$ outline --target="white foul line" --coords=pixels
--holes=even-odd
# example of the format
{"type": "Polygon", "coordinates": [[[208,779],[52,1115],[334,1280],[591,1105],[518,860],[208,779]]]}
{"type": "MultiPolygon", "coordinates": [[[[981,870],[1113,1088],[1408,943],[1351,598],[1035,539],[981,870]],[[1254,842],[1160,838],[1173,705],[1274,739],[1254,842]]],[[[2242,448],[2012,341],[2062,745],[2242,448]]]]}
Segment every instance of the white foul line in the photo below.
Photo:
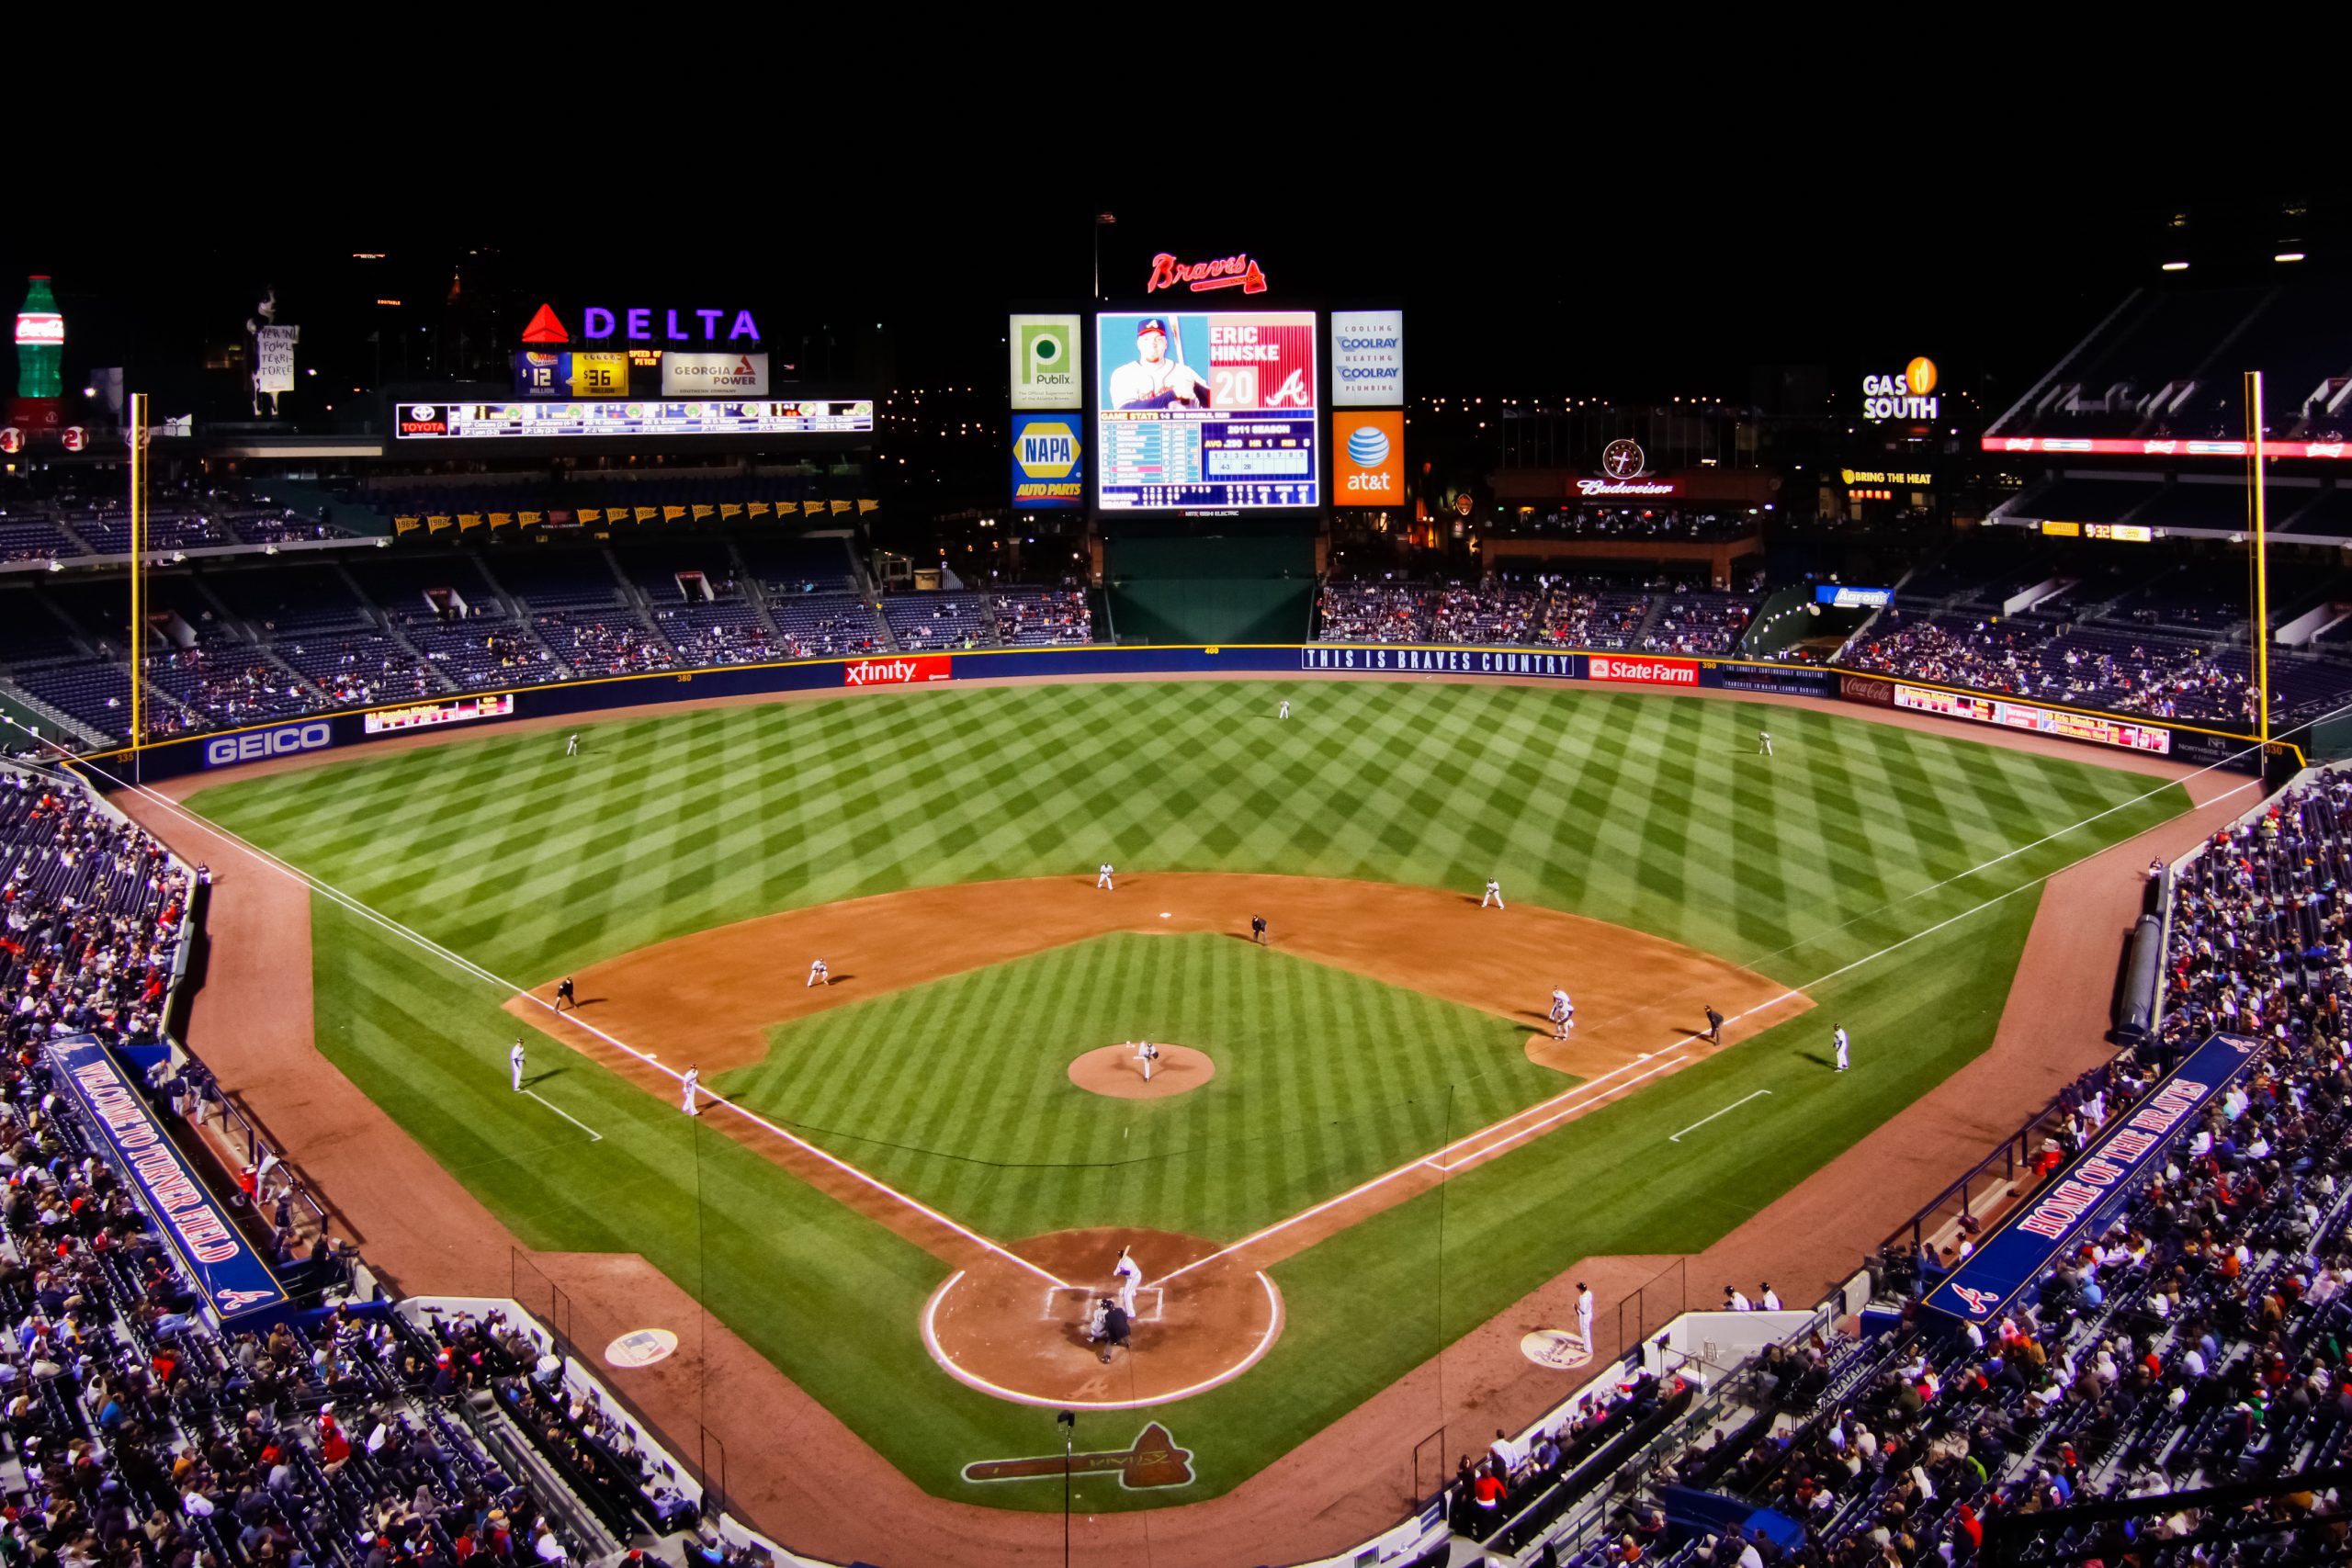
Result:
{"type": "Polygon", "coordinates": [[[1769,1096],[1772,1092],[1768,1089],[1760,1089],[1686,1127],[1669,1137],[1669,1142],[1679,1143],[1684,1134],[1700,1127],[1758,1098],[1769,1096]]]}
{"type": "MultiPolygon", "coordinates": [[[[372,908],[150,788],[76,759],[75,763],[220,838],[260,863],[328,898],[343,908],[469,975],[554,1013],[553,1004],[378,911],[372,908]]],[[[702,1092],[711,1100],[801,1150],[996,1255],[1005,1258],[1057,1286],[1068,1282],[941,1213],[732,1101],[706,1089],[702,1092]]],[[[569,1021],[620,1051],[683,1084],[684,1075],[578,1018],[574,1014],[569,1021]]],[[[15,723],[0,715],[0,722],[15,723]]]]}
{"type": "Polygon", "coordinates": [[[540,1095],[536,1091],[525,1089],[524,1093],[567,1121],[589,1133],[592,1141],[602,1141],[603,1135],[540,1095]]]}

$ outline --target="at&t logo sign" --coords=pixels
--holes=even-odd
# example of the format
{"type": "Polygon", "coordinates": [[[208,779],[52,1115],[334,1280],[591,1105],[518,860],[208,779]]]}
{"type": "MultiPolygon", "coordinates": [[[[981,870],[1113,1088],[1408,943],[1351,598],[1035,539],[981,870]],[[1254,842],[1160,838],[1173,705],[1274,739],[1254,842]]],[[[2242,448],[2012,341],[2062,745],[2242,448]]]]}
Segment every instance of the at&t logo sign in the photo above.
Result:
{"type": "Polygon", "coordinates": [[[1357,428],[1347,438],[1346,454],[1356,470],[1347,475],[1344,489],[1351,492],[1373,492],[1387,497],[1395,495],[1394,477],[1385,468],[1391,447],[1387,435],[1376,426],[1367,424],[1357,428]]]}
{"type": "Polygon", "coordinates": [[[333,745],[332,725],[324,720],[214,738],[206,742],[204,755],[205,766],[216,767],[327,748],[333,745]]]}

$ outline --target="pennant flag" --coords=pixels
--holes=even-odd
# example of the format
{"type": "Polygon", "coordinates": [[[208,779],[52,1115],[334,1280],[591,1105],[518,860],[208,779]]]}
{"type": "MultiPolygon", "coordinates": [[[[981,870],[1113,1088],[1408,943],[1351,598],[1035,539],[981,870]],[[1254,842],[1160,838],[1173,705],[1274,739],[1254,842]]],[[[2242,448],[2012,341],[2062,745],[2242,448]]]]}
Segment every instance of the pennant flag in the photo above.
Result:
{"type": "Polygon", "coordinates": [[[721,503],[719,510],[721,520],[731,520],[742,515],[744,508],[740,503],[721,503]]]}
{"type": "Polygon", "coordinates": [[[423,526],[422,520],[418,516],[410,515],[394,517],[396,536],[403,536],[423,526]]]}
{"type": "Polygon", "coordinates": [[[488,515],[490,526],[494,531],[498,528],[514,525],[514,515],[509,513],[493,513],[488,515]]]}
{"type": "Polygon", "coordinates": [[[684,506],[663,505],[660,510],[662,521],[669,522],[684,519],[687,511],[684,506]]]}
{"type": "Polygon", "coordinates": [[[704,520],[714,514],[715,508],[709,505],[696,503],[692,508],[693,520],[699,521],[704,520]]]}
{"type": "Polygon", "coordinates": [[[634,507],[633,517],[635,522],[643,523],[654,520],[658,514],[658,509],[648,506],[634,507]]]}
{"type": "Polygon", "coordinates": [[[436,534],[454,525],[454,519],[447,515],[428,515],[426,521],[429,533],[436,534]]]}
{"type": "Polygon", "coordinates": [[[830,502],[832,514],[840,514],[851,511],[851,502],[846,500],[834,500],[830,502]]]}
{"type": "Polygon", "coordinates": [[[458,519],[460,533],[483,525],[483,518],[481,514],[468,514],[460,513],[458,519]]]}
{"type": "Polygon", "coordinates": [[[876,510],[878,506],[878,501],[870,499],[859,499],[855,503],[857,513],[862,515],[876,510]]]}
{"type": "Polygon", "coordinates": [[[600,509],[581,509],[577,514],[579,521],[584,525],[594,525],[599,522],[602,514],[600,509]]]}
{"type": "Polygon", "coordinates": [[[523,511],[517,513],[518,521],[521,525],[526,527],[540,525],[544,519],[543,512],[523,511]]]}
{"type": "Polygon", "coordinates": [[[755,502],[749,504],[748,515],[754,519],[770,515],[774,510],[770,503],[755,502]]]}

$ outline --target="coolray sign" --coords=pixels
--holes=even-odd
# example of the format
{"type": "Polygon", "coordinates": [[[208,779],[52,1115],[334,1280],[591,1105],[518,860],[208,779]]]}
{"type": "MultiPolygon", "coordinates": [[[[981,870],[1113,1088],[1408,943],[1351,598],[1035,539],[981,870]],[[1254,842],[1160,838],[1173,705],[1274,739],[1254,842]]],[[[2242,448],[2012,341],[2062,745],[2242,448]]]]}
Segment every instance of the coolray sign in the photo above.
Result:
{"type": "Polygon", "coordinates": [[[288,1299],[266,1260],[243,1239],[226,1213],[189,1168],[133,1086],[123,1078],[104,1047],[86,1034],[51,1040],[49,1048],[53,1067],[105,1137],[113,1162],[127,1174],[142,1205],[159,1221],[164,1235],[202,1290],[216,1318],[223,1325],[285,1303],[288,1299]]]}
{"type": "Polygon", "coordinates": [[[1333,413],[1331,427],[1333,502],[1337,505],[1395,505],[1405,499],[1404,416],[1401,411],[1366,411],[1351,413],[1333,413]]]}
{"type": "Polygon", "coordinates": [[[2168,727],[2113,719],[2101,716],[2054,709],[1998,697],[1922,687],[1898,682],[1894,683],[1892,706],[2163,755],[2170,755],[2172,736],[2168,727]]]}
{"type": "Polygon", "coordinates": [[[1145,293],[1183,286],[1194,293],[1238,287],[1246,294],[1262,293],[1267,288],[1266,279],[1257,264],[1246,253],[1193,264],[1182,263],[1172,254],[1162,253],[1154,256],[1145,293]]]}
{"type": "Polygon", "coordinates": [[[2241,1035],[2211,1035],[2152,1089],[2118,1113],[2075,1160],[2058,1171],[1975,1247],[1968,1258],[1929,1292],[1923,1304],[1958,1319],[1981,1324],[1996,1319],[2086,1236],[2095,1235],[2131,1195],[2142,1177],[2165,1168],[2168,1146],[2196,1125],[2201,1112],[2252,1063],[2256,1043],[2241,1035]]]}
{"type": "MultiPolygon", "coordinates": [[[[621,339],[633,342],[730,344],[759,341],[762,335],[748,308],[611,308],[591,305],[582,311],[581,338],[593,341],[621,339]]],[[[562,319],[550,305],[542,304],[526,326],[524,336],[530,343],[570,342],[562,319]]]]}
{"type": "Polygon", "coordinates": [[[1012,505],[1020,510],[1070,510],[1083,506],[1082,449],[1077,434],[1080,420],[1075,414],[1013,413],[1012,417],[1012,505]]]}
{"type": "Polygon", "coordinates": [[[1863,418],[1873,423],[1889,420],[1932,421],[1939,417],[1939,400],[1933,394],[1938,382],[1937,368],[1932,361],[1921,355],[1911,360],[1900,373],[1889,375],[1872,373],[1863,377],[1863,418]]]}
{"type": "Polygon", "coordinates": [[[324,719],[237,734],[214,737],[205,741],[204,761],[206,767],[216,767],[329,748],[334,744],[332,725],[324,719]]]}
{"type": "Polygon", "coordinates": [[[1332,350],[1332,400],[1334,407],[1396,407],[1402,405],[1402,310],[1334,310],[1329,316],[1332,350]]]}
{"type": "Polygon", "coordinates": [[[952,679],[952,656],[944,654],[923,654],[880,660],[854,660],[843,666],[843,685],[851,687],[927,682],[952,679]]]}
{"type": "Polygon", "coordinates": [[[1301,647],[1301,667],[1303,671],[1505,674],[1558,679],[1581,678],[1580,655],[1507,649],[1401,648],[1313,644],[1301,647]]]}
{"type": "Polygon", "coordinates": [[[374,735],[512,715],[515,705],[512,694],[497,694],[370,711],[363,716],[365,733],[374,735]]]}
{"type": "Polygon", "coordinates": [[[1650,684],[1696,687],[1701,683],[1697,661],[1686,659],[1627,658],[1614,655],[1594,654],[1588,658],[1588,677],[1592,680],[1650,684]]]}
{"type": "Polygon", "coordinates": [[[1073,314],[1012,314],[1009,320],[1008,343],[1011,354],[1011,408],[1017,410],[1056,409],[1077,410],[1082,406],[1083,378],[1080,317],[1073,314]]]}
{"type": "Polygon", "coordinates": [[[736,352],[719,354],[669,352],[662,359],[662,390],[664,397],[764,396],[769,389],[769,355],[764,353],[736,352]]]}

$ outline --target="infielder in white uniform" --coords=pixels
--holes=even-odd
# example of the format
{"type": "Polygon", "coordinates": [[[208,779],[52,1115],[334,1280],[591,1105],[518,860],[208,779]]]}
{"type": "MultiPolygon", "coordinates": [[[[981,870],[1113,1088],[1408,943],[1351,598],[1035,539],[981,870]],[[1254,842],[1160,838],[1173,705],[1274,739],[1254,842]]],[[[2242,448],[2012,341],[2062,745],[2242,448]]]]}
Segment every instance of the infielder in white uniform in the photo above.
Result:
{"type": "Polygon", "coordinates": [[[1579,1280],[1576,1310],[1583,1348],[1589,1356],[1592,1351],[1592,1325],[1594,1315],[1594,1298],[1588,1285],[1579,1280]]]}
{"type": "Polygon", "coordinates": [[[1555,1026],[1556,1039],[1566,1040],[1574,1027],[1574,1005],[1565,989],[1556,987],[1552,994],[1552,1004],[1549,1016],[1555,1026]]]}
{"type": "Polygon", "coordinates": [[[1097,886],[1098,890],[1115,890],[1113,877],[1114,868],[1111,863],[1103,863],[1099,866],[1097,886]]]}
{"type": "Polygon", "coordinates": [[[576,755],[578,750],[578,735],[574,733],[569,737],[565,754],[569,757],[576,755]]]}
{"type": "Polygon", "coordinates": [[[522,1092],[526,1058],[526,1053],[523,1040],[518,1036],[510,1050],[509,1056],[513,1091],[522,1092]]]}
{"type": "Polygon", "coordinates": [[[1137,360],[1114,369],[1110,381],[1110,401],[1115,409],[1185,407],[1205,407],[1210,400],[1208,383],[1196,372],[1168,358],[1169,333],[1163,318],[1150,317],[1139,321],[1136,342],[1137,360]]]}
{"type": "Polygon", "coordinates": [[[1836,1071],[1842,1072],[1848,1070],[1849,1044],[1847,1031],[1840,1025],[1834,1030],[1833,1040],[1835,1050],[1836,1071]]]}
{"type": "Polygon", "coordinates": [[[812,961],[808,979],[804,986],[804,989],[821,984],[830,986],[829,972],[825,961],[820,958],[812,961]]]}
{"type": "Polygon", "coordinates": [[[1489,905],[1501,909],[1506,907],[1499,890],[1498,880],[1491,878],[1486,884],[1485,894],[1480,906],[1482,909],[1489,905]]]}
{"type": "Polygon", "coordinates": [[[1774,755],[1771,736],[1770,730],[1759,730],[1759,744],[1758,754],[1770,757],[1774,755]]]}
{"type": "Polygon", "coordinates": [[[697,1116],[696,1095],[699,1081],[698,1066],[690,1065],[683,1079],[683,1098],[682,1108],[686,1114],[697,1116]]]}
{"type": "Polygon", "coordinates": [[[1136,1296],[1143,1276],[1139,1265],[1132,1257],[1128,1248],[1123,1247],[1114,1269],[1114,1278],[1119,1281],[1120,1305],[1131,1319],[1135,1316],[1136,1309],[1136,1296]]]}
{"type": "Polygon", "coordinates": [[[1141,1066],[1144,1081],[1149,1082],[1152,1077],[1154,1065],[1160,1055],[1159,1048],[1147,1041],[1138,1043],[1136,1055],[1141,1066]]]}

